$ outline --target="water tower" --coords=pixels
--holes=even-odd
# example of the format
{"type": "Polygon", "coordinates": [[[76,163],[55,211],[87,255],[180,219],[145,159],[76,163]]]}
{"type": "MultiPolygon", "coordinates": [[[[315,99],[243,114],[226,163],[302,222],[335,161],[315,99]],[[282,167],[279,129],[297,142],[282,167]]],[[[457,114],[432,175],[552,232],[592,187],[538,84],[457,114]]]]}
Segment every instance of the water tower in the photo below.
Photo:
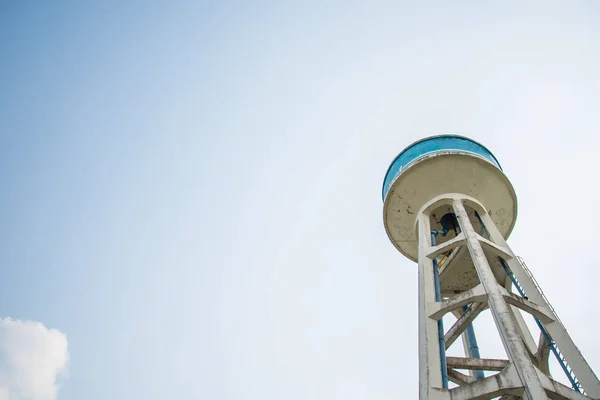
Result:
{"type": "Polygon", "coordinates": [[[513,253],[506,241],[514,226],[517,214],[517,199],[513,188],[494,155],[484,146],[468,138],[455,135],[440,135],[417,141],[402,151],[391,164],[385,177],[383,188],[385,230],[392,243],[403,255],[418,263],[419,323],[419,400],[516,399],[600,399],[600,382],[574,343],[524,262],[513,253]],[[480,357],[472,322],[486,308],[490,311],[507,355],[506,359],[486,359],[480,357]],[[556,357],[571,385],[566,386],[552,379],[548,364],[551,354],[556,357]],[[460,336],[463,340],[464,357],[446,357],[446,351],[460,336]],[[520,312],[531,314],[540,331],[539,340],[535,341],[520,312]],[[444,329],[442,316],[453,313],[457,320],[450,328],[444,329]],[[449,388],[449,380],[458,386],[449,388]]]}

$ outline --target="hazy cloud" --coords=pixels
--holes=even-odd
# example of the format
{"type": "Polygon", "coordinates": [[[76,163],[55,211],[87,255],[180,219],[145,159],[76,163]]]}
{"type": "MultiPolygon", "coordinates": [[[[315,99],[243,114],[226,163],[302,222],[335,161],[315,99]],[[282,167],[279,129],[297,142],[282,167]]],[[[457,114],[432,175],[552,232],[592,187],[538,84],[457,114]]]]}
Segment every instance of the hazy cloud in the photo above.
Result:
{"type": "Polygon", "coordinates": [[[0,400],[56,400],[59,387],[57,379],[66,372],[68,360],[68,349],[66,335],[58,330],[46,328],[41,322],[14,320],[10,318],[1,318],[0,323],[0,400]]]}

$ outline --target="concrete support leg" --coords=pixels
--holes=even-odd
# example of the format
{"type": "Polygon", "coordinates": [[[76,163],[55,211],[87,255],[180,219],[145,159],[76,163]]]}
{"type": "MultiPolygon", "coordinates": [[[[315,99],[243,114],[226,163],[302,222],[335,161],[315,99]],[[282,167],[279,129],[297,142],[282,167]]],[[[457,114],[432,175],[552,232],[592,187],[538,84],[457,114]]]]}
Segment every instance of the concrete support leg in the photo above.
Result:
{"type": "Polygon", "coordinates": [[[429,216],[425,214],[420,214],[418,219],[419,239],[419,244],[420,248],[419,255],[418,289],[419,293],[419,357],[422,361],[420,364],[419,379],[419,400],[431,400],[435,397],[431,393],[433,388],[442,388],[441,364],[440,359],[437,321],[429,317],[430,312],[428,305],[436,302],[435,295],[433,268],[433,263],[432,259],[426,256],[428,250],[431,246],[430,240],[430,225],[429,216]]]}
{"type": "Polygon", "coordinates": [[[463,203],[460,199],[455,199],[452,204],[462,231],[465,236],[467,246],[480,281],[488,295],[488,304],[506,351],[515,368],[517,374],[524,387],[524,397],[529,400],[544,400],[548,398],[538,376],[535,368],[529,356],[526,348],[519,334],[517,321],[509,305],[505,301],[501,287],[496,280],[484,252],[477,234],[470,221],[463,203]]]}

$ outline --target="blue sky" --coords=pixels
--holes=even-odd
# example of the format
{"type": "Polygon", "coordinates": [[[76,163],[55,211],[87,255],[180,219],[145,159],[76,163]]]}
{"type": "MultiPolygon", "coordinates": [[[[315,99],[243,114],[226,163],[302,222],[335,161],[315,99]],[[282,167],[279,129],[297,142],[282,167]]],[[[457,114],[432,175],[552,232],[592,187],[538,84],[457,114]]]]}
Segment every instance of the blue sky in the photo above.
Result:
{"type": "MultiPolygon", "coordinates": [[[[595,245],[600,91],[600,3],[593,1],[482,2],[305,2],[298,4],[271,2],[30,2],[0,1],[0,315],[20,321],[38,321],[67,335],[69,360],[58,397],[62,400],[198,398],[215,399],[370,399],[415,398],[417,391],[416,266],[396,252],[382,229],[381,183],[389,163],[408,143],[428,135],[454,131],[477,139],[494,151],[520,198],[519,219],[510,242],[515,252],[523,256],[591,365],[600,369],[600,346],[594,338],[600,327],[589,317],[598,311],[589,300],[599,276],[591,248],[595,245]]],[[[496,355],[499,345],[487,341],[487,326],[479,324],[481,355],[496,355]]]]}

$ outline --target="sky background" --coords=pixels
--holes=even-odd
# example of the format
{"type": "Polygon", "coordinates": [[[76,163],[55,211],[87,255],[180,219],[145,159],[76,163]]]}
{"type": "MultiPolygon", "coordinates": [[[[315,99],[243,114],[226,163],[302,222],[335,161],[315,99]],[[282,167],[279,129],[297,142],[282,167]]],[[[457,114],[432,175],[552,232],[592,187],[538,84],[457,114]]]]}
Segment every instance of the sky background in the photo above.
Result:
{"type": "MultiPolygon", "coordinates": [[[[383,229],[381,187],[388,164],[408,144],[427,135],[453,132],[472,137],[493,150],[514,186],[519,200],[519,218],[509,243],[526,261],[592,368],[600,369],[596,291],[600,277],[595,253],[598,228],[598,150],[600,146],[600,1],[411,2],[341,2],[63,1],[59,2],[0,0],[0,317],[0,400],[55,400],[57,391],[59,400],[199,399],[380,400],[417,398],[417,267],[394,249],[383,229]]],[[[492,340],[495,329],[488,314],[476,324],[482,357],[501,355],[501,346],[492,340]]]]}

